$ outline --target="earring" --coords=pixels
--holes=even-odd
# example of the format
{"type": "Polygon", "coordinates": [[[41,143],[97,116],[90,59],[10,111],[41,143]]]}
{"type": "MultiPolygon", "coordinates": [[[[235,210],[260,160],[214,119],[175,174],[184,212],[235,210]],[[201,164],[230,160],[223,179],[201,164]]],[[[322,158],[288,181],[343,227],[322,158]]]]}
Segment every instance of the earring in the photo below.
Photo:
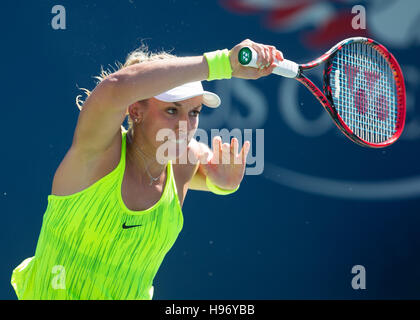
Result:
{"type": "Polygon", "coordinates": [[[136,123],[141,124],[143,119],[141,118],[135,118],[134,121],[136,123]]]}

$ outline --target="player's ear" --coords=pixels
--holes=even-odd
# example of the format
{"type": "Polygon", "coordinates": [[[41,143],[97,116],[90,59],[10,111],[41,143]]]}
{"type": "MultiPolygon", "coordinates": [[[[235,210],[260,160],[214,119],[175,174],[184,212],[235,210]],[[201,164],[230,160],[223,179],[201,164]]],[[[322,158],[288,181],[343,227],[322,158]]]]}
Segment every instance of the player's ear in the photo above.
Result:
{"type": "Polygon", "coordinates": [[[135,102],[128,107],[127,113],[135,122],[135,119],[139,119],[140,120],[143,118],[144,108],[140,102],[135,102]]]}

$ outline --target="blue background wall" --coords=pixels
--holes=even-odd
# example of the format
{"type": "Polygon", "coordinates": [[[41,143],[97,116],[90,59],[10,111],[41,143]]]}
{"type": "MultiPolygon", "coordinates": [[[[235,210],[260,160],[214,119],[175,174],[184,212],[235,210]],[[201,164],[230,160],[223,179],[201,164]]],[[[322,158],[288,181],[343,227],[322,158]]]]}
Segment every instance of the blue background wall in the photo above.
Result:
{"type": "Polygon", "coordinates": [[[244,0],[220,1],[48,1],[18,1],[0,3],[2,39],[1,59],[2,141],[0,192],[1,232],[0,299],[16,299],[9,281],[13,268],[34,253],[54,173],[70,145],[79,112],[74,102],[80,87],[92,89],[101,66],[121,61],[144,40],[152,50],[169,50],[178,55],[200,55],[204,52],[231,47],[247,38],[262,43],[275,45],[289,59],[305,62],[320,55],[338,40],[357,34],[368,35],[386,45],[399,60],[405,74],[408,98],[406,128],[400,140],[389,148],[374,150],[359,147],[342,136],[314,98],[295,81],[272,76],[254,82],[235,79],[204,83],[205,88],[219,93],[223,99],[221,109],[203,112],[200,126],[204,128],[259,128],[265,130],[265,169],[262,175],[246,176],[237,194],[223,198],[208,193],[190,191],[184,205],[184,227],[176,243],[165,259],[155,279],[155,299],[327,299],[420,298],[420,214],[420,171],[418,163],[420,131],[419,92],[420,79],[419,46],[419,1],[387,1],[381,9],[378,1],[304,1],[287,15],[283,13],[292,7],[292,1],[270,5],[244,0]],[[354,30],[350,27],[351,9],[354,4],[363,4],[367,11],[367,30],[354,30]],[[53,30],[51,8],[58,3],[66,8],[66,30],[53,30]],[[353,265],[363,265],[366,270],[366,290],[354,290],[351,285],[353,265]]]}

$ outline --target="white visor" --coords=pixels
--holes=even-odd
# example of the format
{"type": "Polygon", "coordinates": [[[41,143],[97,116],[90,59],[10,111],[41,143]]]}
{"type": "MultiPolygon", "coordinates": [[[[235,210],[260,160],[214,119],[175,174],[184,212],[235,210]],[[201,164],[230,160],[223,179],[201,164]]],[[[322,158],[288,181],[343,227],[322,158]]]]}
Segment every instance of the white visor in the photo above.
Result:
{"type": "Polygon", "coordinates": [[[161,101],[168,102],[175,102],[184,100],[192,98],[203,94],[203,104],[207,106],[212,108],[216,108],[220,105],[221,101],[220,97],[217,94],[203,90],[203,87],[200,81],[193,82],[187,83],[169,90],[154,97],[155,98],[161,101]]]}

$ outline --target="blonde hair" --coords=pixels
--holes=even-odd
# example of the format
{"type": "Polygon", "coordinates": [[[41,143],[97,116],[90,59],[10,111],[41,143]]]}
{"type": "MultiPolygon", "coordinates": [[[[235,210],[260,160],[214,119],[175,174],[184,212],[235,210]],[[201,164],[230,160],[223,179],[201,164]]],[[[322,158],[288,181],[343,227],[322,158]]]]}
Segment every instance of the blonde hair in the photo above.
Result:
{"type": "MultiPolygon", "coordinates": [[[[146,44],[142,43],[139,47],[127,55],[126,60],[124,64],[122,64],[118,61],[115,62],[115,67],[109,65],[111,69],[103,69],[103,66],[101,66],[100,74],[94,77],[97,81],[96,86],[111,74],[129,66],[139,63],[143,63],[151,61],[173,58],[177,56],[165,51],[151,52],[146,44]]],[[[77,95],[76,98],[76,104],[80,111],[81,110],[85,101],[81,99],[83,95],[77,95]]],[[[132,119],[128,116],[128,122],[129,126],[128,130],[122,125],[121,126],[123,132],[133,129],[133,124],[132,119]]],[[[90,96],[91,91],[85,88],[78,88],[86,93],[86,98],[90,96]]],[[[127,112],[126,116],[129,114],[127,112]]]]}

